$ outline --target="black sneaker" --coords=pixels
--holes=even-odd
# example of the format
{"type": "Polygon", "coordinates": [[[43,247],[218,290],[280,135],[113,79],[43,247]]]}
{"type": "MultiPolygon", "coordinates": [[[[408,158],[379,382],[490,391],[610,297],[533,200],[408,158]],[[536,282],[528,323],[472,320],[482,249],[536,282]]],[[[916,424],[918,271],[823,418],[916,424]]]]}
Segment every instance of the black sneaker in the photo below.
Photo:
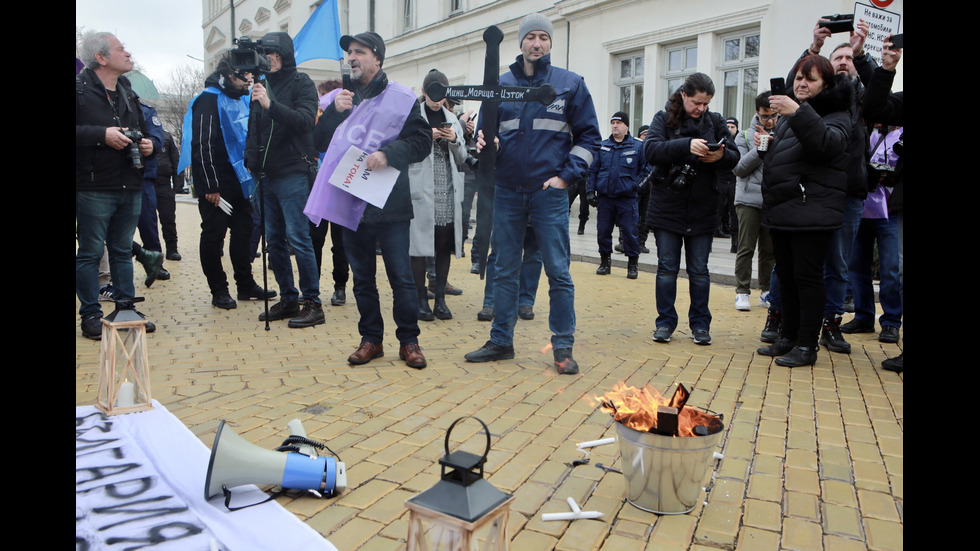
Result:
{"type": "Polygon", "coordinates": [[[695,329],[692,334],[692,338],[695,344],[702,345],[711,345],[711,338],[708,330],[704,329],[695,329]]]}
{"type": "Polygon", "coordinates": [[[824,319],[823,326],[819,343],[822,346],[826,346],[829,351],[848,354],[851,353],[851,345],[841,336],[840,327],[841,318],[837,317],[833,319],[824,319]]]}
{"type": "Polygon", "coordinates": [[[535,316],[533,311],[533,307],[528,305],[519,306],[518,313],[518,317],[523,320],[533,320],[535,316]]]}
{"type": "Polygon", "coordinates": [[[306,299],[302,308],[299,314],[291,319],[288,323],[288,327],[293,328],[300,328],[311,327],[325,323],[325,319],[321,304],[310,299],[306,299]]]}
{"type": "MultiPolygon", "coordinates": [[[[294,317],[300,314],[300,307],[298,301],[291,302],[281,301],[269,308],[268,317],[268,321],[275,321],[294,317]]],[[[266,321],[266,313],[262,312],[259,316],[259,321],[266,321]]]]}
{"type": "Polygon", "coordinates": [[[468,353],[463,357],[470,362],[481,362],[496,361],[508,359],[513,359],[515,355],[513,346],[504,346],[496,344],[491,341],[487,341],[483,346],[475,351],[468,353]]]}
{"type": "Polygon", "coordinates": [[[336,289],[331,298],[331,305],[337,306],[346,304],[346,296],[345,289],[341,288],[340,289],[336,289]]]}
{"type": "Polygon", "coordinates": [[[161,267],[159,271],[156,279],[163,281],[165,281],[171,279],[171,274],[165,269],[161,267]]]}
{"type": "Polygon", "coordinates": [[[579,373],[579,368],[577,362],[573,359],[571,348],[554,349],[554,364],[559,374],[564,374],[573,375],[579,373]]]}
{"type": "Polygon", "coordinates": [[[894,358],[890,358],[883,361],[881,365],[883,369],[899,373],[903,372],[903,353],[898,356],[894,358]]]}
{"type": "Polygon", "coordinates": [[[878,338],[879,342],[888,343],[899,343],[899,328],[895,326],[882,326],[882,328],[878,338]]]}
{"type": "Polygon", "coordinates": [[[237,303],[231,297],[229,293],[222,293],[224,294],[214,295],[212,299],[212,305],[218,308],[224,309],[228,310],[237,308],[237,303]]]}
{"type": "Polygon", "coordinates": [[[874,333],[875,331],[874,322],[866,322],[860,321],[855,318],[847,323],[840,325],[840,330],[844,333],[850,334],[859,333],[874,333]]]}
{"type": "Polygon", "coordinates": [[[674,330],[666,327],[658,327],[655,331],[653,335],[653,340],[656,342],[666,343],[670,341],[674,330]]]}
{"type": "Polygon", "coordinates": [[[252,285],[252,289],[240,290],[237,293],[238,300],[261,300],[267,298],[274,298],[278,293],[274,290],[266,290],[264,289],[256,283],[252,285]]]}
{"type": "Polygon", "coordinates": [[[102,313],[92,314],[81,319],[81,324],[80,324],[82,335],[87,338],[94,340],[101,340],[102,334],[102,313]]]}
{"type": "Polygon", "coordinates": [[[492,321],[494,317],[495,313],[493,307],[484,307],[477,315],[477,319],[480,321],[492,321]]]}
{"type": "Polygon", "coordinates": [[[166,259],[169,260],[174,261],[178,261],[182,260],[182,257],[177,251],[173,250],[175,251],[170,251],[166,253],[166,259]]]}

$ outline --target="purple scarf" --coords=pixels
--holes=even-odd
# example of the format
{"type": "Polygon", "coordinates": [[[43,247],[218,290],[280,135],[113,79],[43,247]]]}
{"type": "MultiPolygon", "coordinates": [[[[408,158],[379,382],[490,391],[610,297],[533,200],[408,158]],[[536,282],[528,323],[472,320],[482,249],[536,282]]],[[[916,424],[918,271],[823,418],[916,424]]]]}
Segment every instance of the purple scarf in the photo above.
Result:
{"type": "MultiPolygon", "coordinates": [[[[369,153],[373,153],[397,138],[401,131],[416,98],[411,89],[391,81],[386,88],[377,96],[363,100],[337,128],[321,163],[315,182],[304,211],[313,224],[318,224],[324,219],[356,231],[366,206],[366,202],[329,183],[329,178],[350,146],[354,145],[369,153]]],[[[332,91],[321,100],[321,105],[330,105],[340,90],[332,91]]]]}

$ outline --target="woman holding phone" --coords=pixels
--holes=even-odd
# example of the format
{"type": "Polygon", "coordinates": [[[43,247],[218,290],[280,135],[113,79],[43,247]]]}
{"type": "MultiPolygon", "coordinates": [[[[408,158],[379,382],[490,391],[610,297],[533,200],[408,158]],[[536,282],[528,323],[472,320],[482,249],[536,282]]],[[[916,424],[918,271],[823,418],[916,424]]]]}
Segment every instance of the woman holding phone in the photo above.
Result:
{"type": "Polygon", "coordinates": [[[771,134],[757,125],[754,141],[758,146],[763,135],[771,135],[768,150],[762,153],[764,166],[762,187],[763,201],[762,224],[770,230],[776,263],[776,271],[781,287],[783,324],[776,342],[757,351],[762,355],[777,356],[776,364],[791,367],[815,364],[825,299],[823,267],[831,233],[842,225],[847,181],[847,144],[851,125],[848,111],[852,102],[853,88],[847,84],[845,75],[837,75],[827,58],[811,55],[798,60],[791,73],[794,77],[789,94],[770,96],[770,107],[781,116],[771,134]]]}
{"type": "Polygon", "coordinates": [[[462,253],[462,220],[463,174],[458,168],[467,158],[463,129],[457,118],[444,104],[446,100],[434,101],[423,91],[434,81],[448,86],[448,77],[434,68],[424,77],[421,113],[432,129],[432,150],[426,160],[409,165],[409,176],[414,217],[410,225],[410,254],[419,300],[419,320],[431,321],[435,318],[451,320],[452,314],[445,302],[446,287],[451,257],[454,252],[458,258],[462,253]],[[434,307],[430,309],[427,296],[426,279],[426,257],[434,257],[436,278],[434,292],[435,298],[434,307]]]}

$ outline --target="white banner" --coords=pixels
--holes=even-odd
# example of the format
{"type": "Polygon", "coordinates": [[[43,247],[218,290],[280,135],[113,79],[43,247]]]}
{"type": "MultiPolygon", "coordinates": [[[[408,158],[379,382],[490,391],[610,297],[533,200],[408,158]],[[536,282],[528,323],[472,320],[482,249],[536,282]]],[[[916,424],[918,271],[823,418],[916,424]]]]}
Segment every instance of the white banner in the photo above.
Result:
{"type": "MultiPolygon", "coordinates": [[[[93,406],[76,407],[76,551],[101,550],[151,551],[290,549],[337,551],[331,543],[274,501],[232,513],[224,507],[223,496],[204,501],[204,484],[210,452],[202,442],[160,404],[154,400],[155,409],[144,412],[106,417],[93,406]]],[[[262,501],[268,495],[251,485],[235,489],[232,507],[262,501]]]]}

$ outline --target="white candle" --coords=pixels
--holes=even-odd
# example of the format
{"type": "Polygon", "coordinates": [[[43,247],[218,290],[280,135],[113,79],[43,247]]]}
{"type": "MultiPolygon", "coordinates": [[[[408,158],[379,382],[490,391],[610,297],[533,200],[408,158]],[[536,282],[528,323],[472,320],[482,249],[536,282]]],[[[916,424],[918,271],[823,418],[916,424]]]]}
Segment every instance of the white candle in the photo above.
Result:
{"type": "Polygon", "coordinates": [[[577,514],[581,513],[581,509],[578,505],[576,501],[572,497],[568,497],[567,500],[573,512],[577,514]]]}
{"type": "Polygon", "coordinates": [[[593,511],[583,511],[578,513],[571,512],[565,513],[542,513],[542,521],[570,520],[583,519],[595,519],[603,517],[603,512],[593,511]]]}
{"type": "Polygon", "coordinates": [[[598,440],[584,442],[577,445],[577,448],[580,449],[588,448],[597,446],[616,442],[616,438],[614,437],[607,438],[598,440]]]}
{"type": "Polygon", "coordinates": [[[132,382],[125,380],[120,386],[116,404],[117,407],[126,407],[135,405],[135,388],[132,382]]]}

